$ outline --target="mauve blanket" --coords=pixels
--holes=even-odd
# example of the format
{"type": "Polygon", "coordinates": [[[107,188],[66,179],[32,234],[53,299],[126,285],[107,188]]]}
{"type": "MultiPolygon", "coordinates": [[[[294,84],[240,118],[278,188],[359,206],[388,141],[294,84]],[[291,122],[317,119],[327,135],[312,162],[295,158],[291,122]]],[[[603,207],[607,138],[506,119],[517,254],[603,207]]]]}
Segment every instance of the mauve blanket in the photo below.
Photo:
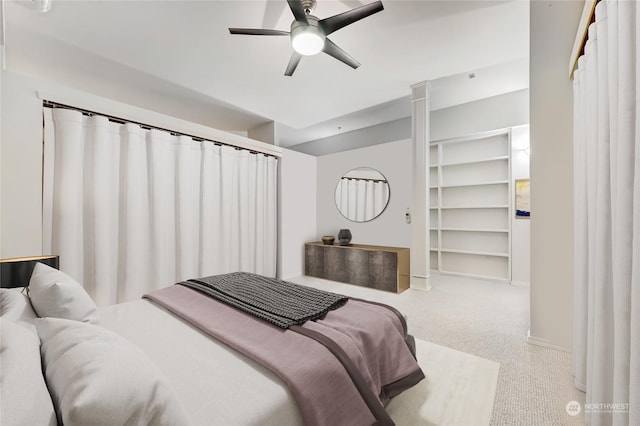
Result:
{"type": "Polygon", "coordinates": [[[283,329],[236,309],[197,291],[181,285],[173,285],[144,296],[189,322],[198,328],[273,371],[287,385],[296,401],[306,425],[393,425],[392,421],[384,409],[382,401],[418,383],[424,376],[405,340],[406,330],[396,314],[385,306],[351,299],[341,308],[328,312],[324,318],[283,329]]]}

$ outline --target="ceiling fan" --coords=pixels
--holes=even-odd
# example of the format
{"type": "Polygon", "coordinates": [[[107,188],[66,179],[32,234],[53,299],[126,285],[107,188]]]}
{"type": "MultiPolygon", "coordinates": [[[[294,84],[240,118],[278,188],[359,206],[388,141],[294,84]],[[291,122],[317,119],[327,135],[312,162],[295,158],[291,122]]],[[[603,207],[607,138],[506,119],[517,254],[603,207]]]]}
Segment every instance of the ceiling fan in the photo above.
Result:
{"type": "Polygon", "coordinates": [[[285,72],[285,76],[291,76],[295,70],[303,56],[311,56],[323,52],[337,59],[355,69],[359,67],[360,63],[326,37],[330,34],[350,24],[383,10],[383,6],[380,0],[321,20],[311,14],[316,5],[316,0],[287,0],[295,19],[292,23],[290,32],[272,29],[229,28],[230,34],[280,36],[287,35],[291,37],[292,46],[294,50],[285,72]]]}

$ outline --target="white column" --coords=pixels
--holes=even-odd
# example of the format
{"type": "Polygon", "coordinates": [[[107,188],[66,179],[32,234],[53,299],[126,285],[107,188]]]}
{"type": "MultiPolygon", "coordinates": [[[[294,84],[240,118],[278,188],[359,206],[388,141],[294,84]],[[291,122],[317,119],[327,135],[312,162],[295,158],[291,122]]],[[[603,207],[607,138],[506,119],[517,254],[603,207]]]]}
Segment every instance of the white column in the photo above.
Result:
{"type": "Polygon", "coordinates": [[[430,261],[429,246],[430,248],[429,219],[429,141],[430,136],[429,117],[429,87],[426,81],[412,85],[412,136],[413,158],[413,188],[411,266],[411,288],[429,290],[431,287],[429,283],[430,261]]]}

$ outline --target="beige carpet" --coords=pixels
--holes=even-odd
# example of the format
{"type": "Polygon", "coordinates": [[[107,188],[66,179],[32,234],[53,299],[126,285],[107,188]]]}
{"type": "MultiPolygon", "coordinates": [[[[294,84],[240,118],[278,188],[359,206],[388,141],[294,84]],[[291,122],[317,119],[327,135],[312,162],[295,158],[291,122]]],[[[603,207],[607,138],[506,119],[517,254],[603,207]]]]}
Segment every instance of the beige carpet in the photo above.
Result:
{"type": "Polygon", "coordinates": [[[398,426],[428,425],[488,425],[490,421],[499,371],[498,363],[428,342],[416,339],[417,359],[427,378],[412,388],[404,392],[392,400],[387,407],[387,411],[398,426]]]}

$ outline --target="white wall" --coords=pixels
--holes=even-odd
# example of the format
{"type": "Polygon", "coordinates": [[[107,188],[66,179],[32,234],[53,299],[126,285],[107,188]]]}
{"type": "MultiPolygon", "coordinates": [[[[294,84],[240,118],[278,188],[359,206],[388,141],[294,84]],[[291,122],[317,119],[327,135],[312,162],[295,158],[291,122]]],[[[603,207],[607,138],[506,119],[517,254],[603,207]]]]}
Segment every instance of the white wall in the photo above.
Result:
{"type": "Polygon", "coordinates": [[[279,220],[279,242],[278,277],[284,279],[304,275],[304,242],[317,241],[316,222],[316,214],[317,158],[312,156],[287,149],[283,149],[280,165],[279,220]]]}
{"type": "Polygon", "coordinates": [[[336,237],[340,229],[347,228],[351,230],[354,243],[403,247],[411,247],[411,226],[405,222],[405,210],[411,206],[412,192],[411,140],[403,140],[318,157],[317,200],[317,228],[316,241],[324,235],[332,235],[336,237]],[[366,166],[376,169],[386,177],[390,187],[390,198],[388,206],[380,216],[372,221],[361,223],[352,222],[340,214],[335,203],[335,189],[341,177],[352,168],[366,166]]]}
{"type": "Polygon", "coordinates": [[[38,255],[42,254],[41,184],[42,174],[42,101],[37,98],[36,90],[31,81],[16,74],[3,72],[2,80],[3,86],[1,103],[2,123],[2,155],[0,159],[0,191],[2,210],[0,221],[0,230],[2,237],[0,258],[38,255]]]}
{"type": "Polygon", "coordinates": [[[290,147],[294,150],[316,156],[321,156],[353,149],[364,148],[369,146],[407,139],[411,138],[411,133],[412,127],[411,116],[367,127],[308,142],[303,143],[290,147]]]}
{"type": "MultiPolygon", "coordinates": [[[[516,219],[514,213],[512,216],[512,248],[511,252],[512,272],[512,284],[526,286],[530,285],[530,219],[516,219]]],[[[530,156],[525,152],[525,148],[529,148],[529,126],[519,126],[512,128],[511,143],[512,148],[511,173],[513,183],[517,179],[526,179],[530,177],[530,156]]],[[[511,199],[515,201],[515,184],[512,184],[512,190],[511,199]]]]}
{"type": "Polygon", "coordinates": [[[568,350],[572,347],[573,251],[573,210],[572,99],[572,83],[568,75],[568,63],[584,1],[549,0],[544,2],[530,1],[530,47],[531,181],[531,266],[530,313],[531,318],[529,342],[542,345],[568,350]]]}
{"type": "MultiPolygon", "coordinates": [[[[430,140],[442,140],[492,130],[527,124],[529,123],[529,101],[528,90],[525,89],[452,107],[431,111],[430,116],[430,140]]],[[[379,144],[411,138],[412,124],[410,116],[388,122],[297,145],[291,148],[297,151],[319,156],[327,155],[332,153],[361,148],[375,144],[379,144]]]]}
{"type": "Polygon", "coordinates": [[[431,112],[430,125],[431,130],[430,135],[432,141],[447,139],[493,130],[529,124],[529,90],[521,90],[489,98],[431,112]]]}

